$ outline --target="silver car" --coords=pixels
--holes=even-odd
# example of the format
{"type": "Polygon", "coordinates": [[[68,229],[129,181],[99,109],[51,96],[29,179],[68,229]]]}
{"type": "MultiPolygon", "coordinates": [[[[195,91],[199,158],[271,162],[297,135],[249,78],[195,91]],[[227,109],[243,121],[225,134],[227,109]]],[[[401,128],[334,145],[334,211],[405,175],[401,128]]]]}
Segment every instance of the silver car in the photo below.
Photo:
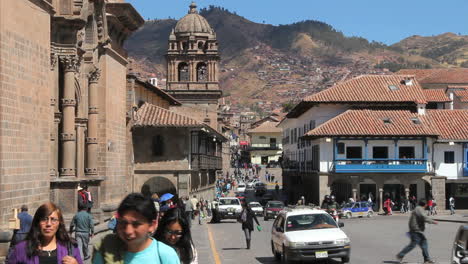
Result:
{"type": "Polygon", "coordinates": [[[451,256],[452,261],[449,263],[456,264],[468,264],[468,225],[461,225],[458,230],[454,241],[452,252],[452,258],[451,256]]]}

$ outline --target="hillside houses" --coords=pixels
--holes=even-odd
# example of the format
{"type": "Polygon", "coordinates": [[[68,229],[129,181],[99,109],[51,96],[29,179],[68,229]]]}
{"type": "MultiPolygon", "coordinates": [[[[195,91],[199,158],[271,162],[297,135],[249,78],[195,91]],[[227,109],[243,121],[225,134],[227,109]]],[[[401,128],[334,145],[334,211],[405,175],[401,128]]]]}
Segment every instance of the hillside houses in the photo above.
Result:
{"type": "Polygon", "coordinates": [[[427,92],[413,75],[400,75],[365,75],[347,80],[302,100],[279,125],[283,130],[283,182],[291,203],[304,194],[307,202],[318,204],[325,194],[334,194],[339,202],[352,198],[357,199],[366,199],[370,196],[380,205],[387,196],[398,203],[403,197],[414,196],[418,198],[435,198],[440,205],[444,205],[450,194],[458,200],[458,208],[468,207],[468,201],[464,199],[464,177],[468,177],[468,110],[463,110],[466,103],[455,109],[449,107],[453,103],[445,93],[427,92]]]}

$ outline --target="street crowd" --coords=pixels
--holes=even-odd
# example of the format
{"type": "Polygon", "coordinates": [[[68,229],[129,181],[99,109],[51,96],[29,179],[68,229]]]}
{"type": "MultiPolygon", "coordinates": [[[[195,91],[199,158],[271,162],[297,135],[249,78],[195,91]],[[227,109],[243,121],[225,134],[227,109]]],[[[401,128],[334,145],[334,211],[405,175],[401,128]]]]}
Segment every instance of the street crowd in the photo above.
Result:
{"type": "MultiPolygon", "coordinates": [[[[200,225],[210,217],[213,223],[219,222],[217,198],[211,201],[202,198],[198,199],[195,194],[191,199],[187,196],[179,198],[176,194],[166,193],[160,196],[155,193],[149,198],[139,193],[133,193],[126,196],[121,202],[114,216],[108,221],[107,226],[113,232],[104,236],[100,242],[94,244],[92,257],[88,247],[90,240],[94,235],[94,222],[91,212],[93,205],[93,199],[86,186],[78,186],[78,211],[73,218],[67,231],[61,209],[50,201],[38,207],[33,217],[29,215],[27,206],[23,205],[18,216],[20,228],[15,230],[6,262],[11,264],[22,263],[41,264],[45,263],[80,264],[89,259],[95,264],[108,263],[144,263],[175,264],[179,263],[190,264],[198,263],[197,251],[193,242],[191,234],[192,221],[196,219],[200,225]]],[[[250,248],[250,233],[253,229],[253,220],[258,221],[250,209],[244,203],[242,212],[238,220],[241,223],[250,248]]],[[[235,185],[235,181],[228,178],[216,180],[216,197],[222,197],[227,196],[229,192],[235,185]]]]}

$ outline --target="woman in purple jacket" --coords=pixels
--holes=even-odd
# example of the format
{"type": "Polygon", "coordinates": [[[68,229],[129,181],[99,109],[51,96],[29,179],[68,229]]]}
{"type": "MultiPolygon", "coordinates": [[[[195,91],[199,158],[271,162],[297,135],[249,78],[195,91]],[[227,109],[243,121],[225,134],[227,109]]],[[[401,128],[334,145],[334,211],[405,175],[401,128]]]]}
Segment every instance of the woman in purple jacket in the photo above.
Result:
{"type": "Polygon", "coordinates": [[[17,244],[11,252],[8,259],[8,264],[14,264],[18,263],[27,264],[83,264],[77,245],[72,242],[66,230],[63,217],[59,208],[51,202],[47,202],[39,207],[34,215],[31,228],[24,241],[17,244]]]}

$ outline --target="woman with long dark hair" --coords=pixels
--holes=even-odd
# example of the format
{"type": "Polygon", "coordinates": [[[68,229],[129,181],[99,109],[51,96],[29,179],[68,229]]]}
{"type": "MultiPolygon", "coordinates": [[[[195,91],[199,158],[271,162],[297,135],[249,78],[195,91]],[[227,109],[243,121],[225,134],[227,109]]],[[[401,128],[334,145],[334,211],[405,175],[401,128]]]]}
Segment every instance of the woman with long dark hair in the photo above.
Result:
{"type": "Polygon", "coordinates": [[[20,263],[25,264],[47,264],[51,263],[72,264],[81,264],[83,263],[76,243],[71,240],[66,230],[64,220],[60,209],[54,203],[48,202],[39,207],[34,215],[31,228],[25,240],[16,245],[9,257],[8,262],[10,264],[20,263]]]}
{"type": "Polygon", "coordinates": [[[197,253],[192,240],[189,224],[185,216],[185,212],[180,208],[174,208],[169,210],[168,210],[160,220],[159,226],[154,236],[156,240],[160,241],[174,248],[178,254],[180,259],[181,263],[186,264],[198,264],[197,253]]]}

